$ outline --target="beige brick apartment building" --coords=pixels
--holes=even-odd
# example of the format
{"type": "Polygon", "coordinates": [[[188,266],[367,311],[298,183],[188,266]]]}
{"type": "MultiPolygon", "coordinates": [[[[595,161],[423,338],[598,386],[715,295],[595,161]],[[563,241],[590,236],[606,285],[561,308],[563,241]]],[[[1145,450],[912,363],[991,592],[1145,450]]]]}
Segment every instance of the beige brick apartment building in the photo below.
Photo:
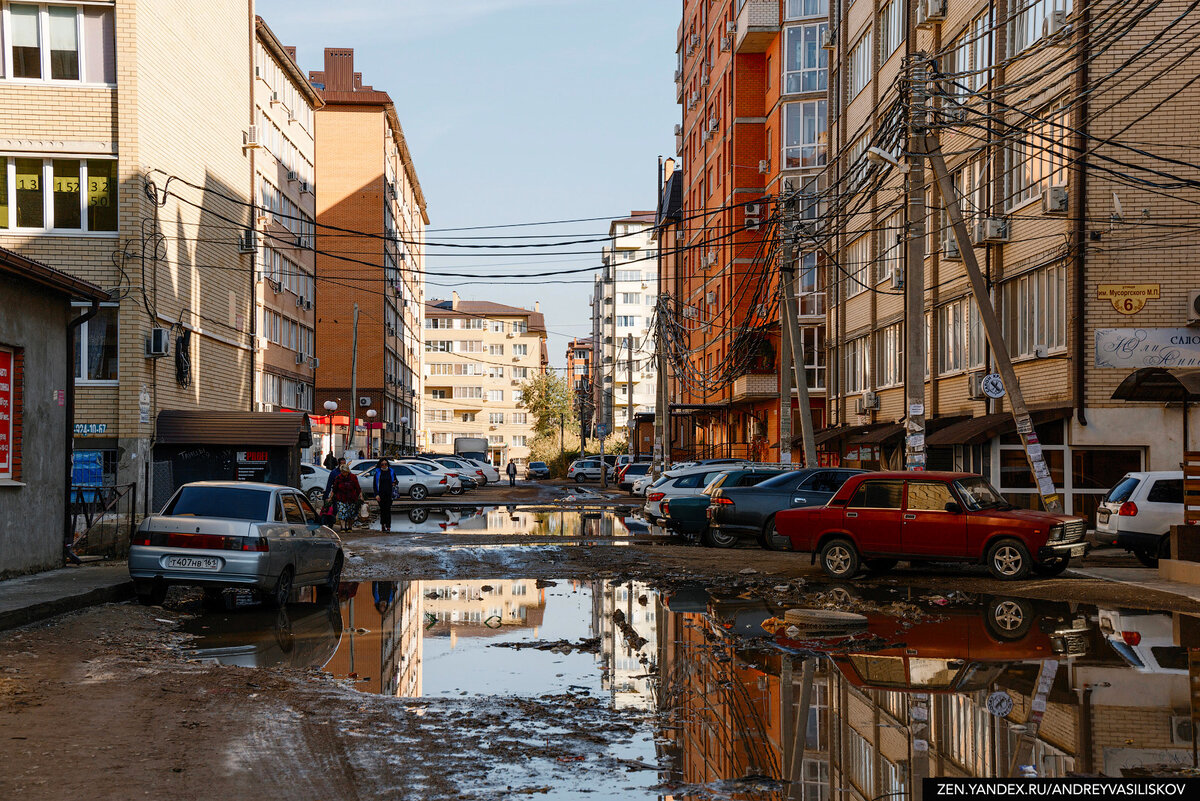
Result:
{"type": "Polygon", "coordinates": [[[455,437],[487,437],[491,461],[499,465],[511,458],[525,464],[534,432],[532,415],[522,406],[521,385],[530,377],[545,370],[548,360],[545,323],[538,304],[531,310],[485,301],[463,301],[455,291],[450,300],[427,302],[424,318],[425,427],[428,447],[435,452],[452,454],[455,437]]]}
{"type": "Polygon", "coordinates": [[[123,0],[80,4],[0,2],[0,245],[108,289],[114,301],[83,326],[77,350],[76,447],[102,458],[107,481],[125,483],[146,477],[156,414],[163,409],[250,409],[255,378],[251,254],[243,252],[242,237],[251,224],[252,180],[245,138],[253,119],[249,90],[255,25],[250,3],[231,0],[183,4],[123,0]],[[148,358],[146,342],[158,328],[170,354],[148,358]]]}
{"type": "Polygon", "coordinates": [[[828,312],[830,387],[829,427],[818,434],[828,458],[866,467],[903,465],[904,396],[904,276],[913,274],[904,255],[906,243],[925,226],[926,399],[929,467],[980,470],[1018,504],[1037,505],[1037,492],[1013,428],[1007,399],[987,399],[980,380],[996,369],[932,175],[925,171],[927,218],[908,218],[902,171],[867,156],[871,146],[902,156],[906,103],[930,106],[929,133],[940,139],[998,314],[1055,483],[1068,512],[1089,516],[1105,490],[1130,469],[1177,469],[1184,449],[1180,406],[1112,399],[1119,385],[1140,368],[1179,368],[1200,364],[1188,294],[1200,278],[1194,257],[1197,235],[1190,219],[1198,193],[1179,184],[1190,168],[1177,162],[1180,138],[1195,129],[1197,55],[1170,51],[1170,32],[1184,4],[1112,6],[1092,17],[1068,0],[1032,3],[929,0],[907,24],[902,0],[857,0],[828,8],[830,29],[829,134],[832,189],[821,196],[825,227],[806,240],[824,263],[834,296],[828,312]],[[921,52],[932,77],[927,101],[909,91],[906,61],[921,52]]]}

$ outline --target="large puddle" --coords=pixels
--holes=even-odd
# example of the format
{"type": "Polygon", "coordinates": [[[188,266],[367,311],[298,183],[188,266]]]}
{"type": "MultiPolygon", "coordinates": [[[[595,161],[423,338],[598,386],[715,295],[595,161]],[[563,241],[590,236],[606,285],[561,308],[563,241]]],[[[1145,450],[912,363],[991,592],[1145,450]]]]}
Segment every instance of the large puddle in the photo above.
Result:
{"type": "Polygon", "coordinates": [[[1200,648],[1200,618],[1182,614],[954,593],[946,597],[853,586],[807,587],[803,607],[849,610],[860,616],[847,623],[822,614],[787,615],[795,603],[686,588],[664,596],[635,581],[544,582],[500,577],[494,580],[344,583],[335,604],[292,604],[284,614],[251,608],[201,616],[186,626],[197,638],[192,657],[232,664],[320,668],[366,692],[432,699],[497,696],[593,698],[626,719],[637,733],[610,744],[609,753],[653,769],[632,773],[620,798],[795,798],[830,801],[849,793],[864,800],[908,795],[921,776],[1038,776],[1159,774],[1193,766],[1191,703],[1189,648],[1200,648]]]}
{"type": "MultiPolygon", "coordinates": [[[[390,533],[394,535],[415,534],[480,534],[558,538],[596,537],[601,538],[624,537],[650,533],[649,525],[630,511],[557,509],[536,510],[521,506],[425,505],[393,509],[390,533]]],[[[379,519],[374,517],[370,525],[370,531],[379,532],[381,527],[379,519]]]]}

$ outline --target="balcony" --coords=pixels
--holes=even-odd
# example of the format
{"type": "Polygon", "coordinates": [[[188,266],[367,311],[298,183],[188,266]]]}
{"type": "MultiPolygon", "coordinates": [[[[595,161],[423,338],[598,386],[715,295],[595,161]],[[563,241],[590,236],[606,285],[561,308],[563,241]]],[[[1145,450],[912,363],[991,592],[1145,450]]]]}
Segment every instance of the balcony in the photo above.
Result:
{"type": "Polygon", "coordinates": [[[749,374],[738,377],[734,381],[732,396],[731,400],[736,403],[740,402],[775,398],[779,396],[778,376],[770,372],[765,374],[749,374]]]}
{"type": "Polygon", "coordinates": [[[780,30],[780,5],[778,0],[746,0],[738,15],[734,52],[740,54],[765,53],[780,30]]]}

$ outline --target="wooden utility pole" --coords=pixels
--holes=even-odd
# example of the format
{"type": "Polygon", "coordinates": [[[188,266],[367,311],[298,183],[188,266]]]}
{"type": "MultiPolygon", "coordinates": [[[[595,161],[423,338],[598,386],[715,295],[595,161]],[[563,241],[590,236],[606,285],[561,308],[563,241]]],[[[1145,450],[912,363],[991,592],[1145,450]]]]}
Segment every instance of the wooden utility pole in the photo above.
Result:
{"type": "Polygon", "coordinates": [[[353,309],[352,365],[351,386],[351,397],[349,407],[348,439],[345,451],[351,450],[357,432],[356,428],[357,412],[359,401],[357,395],[357,355],[359,308],[358,304],[354,302],[353,309]]]}

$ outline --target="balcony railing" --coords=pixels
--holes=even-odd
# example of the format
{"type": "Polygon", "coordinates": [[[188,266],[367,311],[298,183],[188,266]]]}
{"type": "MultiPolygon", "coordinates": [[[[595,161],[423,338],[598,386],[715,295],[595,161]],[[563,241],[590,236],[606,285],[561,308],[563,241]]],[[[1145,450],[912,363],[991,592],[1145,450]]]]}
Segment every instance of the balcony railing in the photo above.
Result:
{"type": "Polygon", "coordinates": [[[779,397],[779,391],[778,376],[773,373],[753,373],[737,377],[734,381],[732,400],[736,402],[779,397]]]}

